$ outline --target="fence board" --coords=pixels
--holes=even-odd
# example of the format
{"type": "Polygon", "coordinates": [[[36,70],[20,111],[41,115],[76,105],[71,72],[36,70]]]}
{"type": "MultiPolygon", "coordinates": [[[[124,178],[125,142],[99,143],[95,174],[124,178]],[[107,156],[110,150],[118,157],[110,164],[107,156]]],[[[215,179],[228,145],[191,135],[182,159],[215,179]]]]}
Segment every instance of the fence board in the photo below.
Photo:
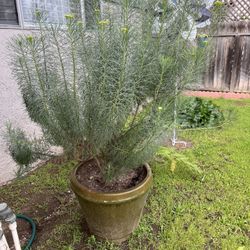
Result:
{"type": "Polygon", "coordinates": [[[214,44],[214,51],[211,58],[209,67],[204,77],[203,85],[202,89],[213,90],[225,91],[246,92],[250,92],[250,22],[242,21],[238,22],[230,22],[221,24],[219,29],[216,35],[213,40],[214,44]]]}
{"type": "Polygon", "coordinates": [[[236,91],[250,91],[249,81],[250,79],[250,37],[241,37],[240,40],[240,45],[242,49],[241,62],[241,64],[239,68],[239,77],[237,80],[235,88],[236,91]]]}

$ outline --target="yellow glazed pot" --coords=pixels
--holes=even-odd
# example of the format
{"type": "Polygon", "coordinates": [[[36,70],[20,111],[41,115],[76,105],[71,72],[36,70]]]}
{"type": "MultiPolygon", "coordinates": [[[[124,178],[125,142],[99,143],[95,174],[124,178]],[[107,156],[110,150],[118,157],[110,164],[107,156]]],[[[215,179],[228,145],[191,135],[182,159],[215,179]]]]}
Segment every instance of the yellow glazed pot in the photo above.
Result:
{"type": "Polygon", "coordinates": [[[83,214],[87,222],[90,232],[99,238],[112,241],[118,243],[125,241],[138,225],[140,220],[149,190],[152,184],[152,175],[151,170],[148,164],[143,165],[147,171],[146,178],[138,185],[124,192],[110,193],[104,193],[92,191],[78,182],[76,175],[78,168],[83,164],[81,164],[76,167],[71,176],[70,180],[72,189],[76,195],[82,208],[83,214]]]}

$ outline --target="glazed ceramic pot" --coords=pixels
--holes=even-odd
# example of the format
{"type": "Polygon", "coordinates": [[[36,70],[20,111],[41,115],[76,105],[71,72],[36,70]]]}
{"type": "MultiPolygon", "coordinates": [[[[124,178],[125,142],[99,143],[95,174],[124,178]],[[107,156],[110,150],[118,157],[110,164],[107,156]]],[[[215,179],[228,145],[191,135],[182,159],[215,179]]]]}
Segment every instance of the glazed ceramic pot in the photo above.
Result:
{"type": "Polygon", "coordinates": [[[119,243],[125,241],[138,225],[141,217],[148,193],[152,184],[152,175],[151,170],[148,164],[144,164],[144,168],[146,169],[146,177],[141,183],[134,187],[123,192],[111,193],[96,192],[84,186],[78,181],[76,176],[78,168],[79,168],[85,163],[80,163],[74,170],[70,179],[71,187],[78,199],[89,228],[90,232],[99,238],[119,243]]]}

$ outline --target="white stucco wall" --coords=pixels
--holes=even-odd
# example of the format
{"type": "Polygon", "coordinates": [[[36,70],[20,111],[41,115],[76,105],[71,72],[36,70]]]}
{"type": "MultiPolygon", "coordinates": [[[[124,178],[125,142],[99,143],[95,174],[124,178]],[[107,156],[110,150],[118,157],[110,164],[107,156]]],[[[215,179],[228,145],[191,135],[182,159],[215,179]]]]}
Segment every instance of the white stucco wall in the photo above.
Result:
{"type": "MultiPolygon", "coordinates": [[[[21,94],[15,81],[11,75],[11,72],[9,64],[9,52],[7,46],[9,40],[14,36],[21,33],[29,33],[33,31],[29,30],[24,30],[20,28],[3,28],[7,25],[0,25],[0,186],[15,177],[15,173],[17,166],[10,156],[5,142],[2,135],[6,129],[6,123],[9,122],[14,126],[22,128],[27,134],[32,135],[34,134],[38,136],[42,134],[37,125],[31,122],[23,104],[21,94]]],[[[18,0],[19,6],[18,11],[22,10],[20,16],[25,18],[21,20],[21,26],[26,25],[25,27],[32,28],[29,24],[32,19],[33,7],[27,3],[32,3],[28,0],[18,0]]],[[[60,21],[63,17],[64,13],[70,12],[69,8],[64,7],[68,4],[64,6],[60,6],[61,9],[53,19],[55,21],[60,21]]],[[[52,0],[47,3],[47,8],[50,8],[50,4],[56,7],[52,0]]],[[[61,152],[56,147],[55,152],[61,152]]],[[[84,3],[84,0],[81,1],[84,3]]],[[[53,9],[51,9],[52,13],[53,9]]]]}
{"type": "Polygon", "coordinates": [[[15,81],[12,77],[10,68],[8,64],[8,58],[9,52],[7,46],[8,41],[12,36],[16,35],[21,32],[26,33],[31,32],[29,31],[9,29],[0,29],[0,185],[7,181],[12,180],[15,176],[14,172],[16,169],[16,164],[11,158],[7,151],[6,145],[1,135],[5,132],[5,126],[6,122],[11,122],[14,126],[18,126],[24,129],[28,133],[32,135],[33,133],[40,134],[39,128],[30,120],[23,104],[20,92],[17,85],[15,81]]]}

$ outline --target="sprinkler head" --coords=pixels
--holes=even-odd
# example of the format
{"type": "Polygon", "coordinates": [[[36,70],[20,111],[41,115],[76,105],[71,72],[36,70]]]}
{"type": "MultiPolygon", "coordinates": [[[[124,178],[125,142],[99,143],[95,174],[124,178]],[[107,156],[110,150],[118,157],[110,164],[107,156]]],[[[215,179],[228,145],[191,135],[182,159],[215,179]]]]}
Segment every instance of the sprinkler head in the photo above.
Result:
{"type": "Polygon", "coordinates": [[[6,203],[0,203],[0,220],[4,220],[5,222],[10,223],[10,224],[15,222],[16,220],[16,216],[8,206],[6,203]]]}

